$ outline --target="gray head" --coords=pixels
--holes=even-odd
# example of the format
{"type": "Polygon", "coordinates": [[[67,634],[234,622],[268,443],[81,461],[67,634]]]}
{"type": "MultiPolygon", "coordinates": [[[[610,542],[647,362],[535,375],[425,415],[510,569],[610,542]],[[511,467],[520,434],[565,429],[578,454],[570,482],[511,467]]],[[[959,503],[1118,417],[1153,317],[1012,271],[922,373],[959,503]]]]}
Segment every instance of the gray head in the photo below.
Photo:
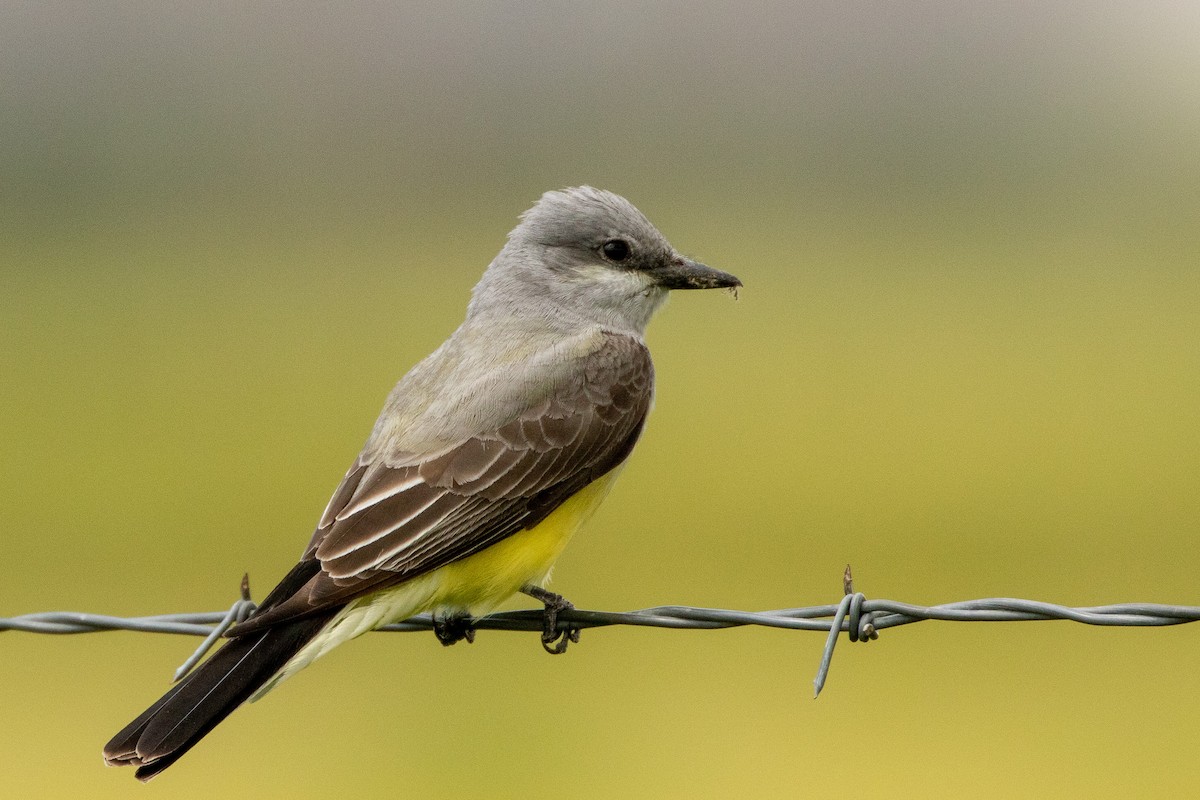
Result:
{"type": "Polygon", "coordinates": [[[590,322],[641,333],[671,289],[735,288],[741,285],[739,279],[682,256],[630,201],[612,193],[585,186],[545,193],[536,205],[522,215],[520,224],[509,234],[509,240],[477,285],[468,315],[488,314],[529,315],[536,320],[574,325],[590,322]]]}

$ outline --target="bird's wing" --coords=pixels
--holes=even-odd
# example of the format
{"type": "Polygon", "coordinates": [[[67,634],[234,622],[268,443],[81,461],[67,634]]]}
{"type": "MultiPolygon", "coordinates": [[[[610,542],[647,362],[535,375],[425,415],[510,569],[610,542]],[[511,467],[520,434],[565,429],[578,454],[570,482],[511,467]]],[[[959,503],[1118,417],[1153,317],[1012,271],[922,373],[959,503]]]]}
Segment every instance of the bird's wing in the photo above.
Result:
{"type": "Polygon", "coordinates": [[[388,467],[379,459],[353,467],[335,493],[303,559],[292,572],[307,579],[267,598],[260,612],[229,632],[240,635],[286,620],[309,615],[425,573],[475,553],[519,531],[535,526],[569,497],[622,462],[634,447],[653,399],[653,366],[644,344],[632,337],[606,332],[603,345],[584,358],[571,379],[491,432],[478,434],[426,458],[388,467]]]}

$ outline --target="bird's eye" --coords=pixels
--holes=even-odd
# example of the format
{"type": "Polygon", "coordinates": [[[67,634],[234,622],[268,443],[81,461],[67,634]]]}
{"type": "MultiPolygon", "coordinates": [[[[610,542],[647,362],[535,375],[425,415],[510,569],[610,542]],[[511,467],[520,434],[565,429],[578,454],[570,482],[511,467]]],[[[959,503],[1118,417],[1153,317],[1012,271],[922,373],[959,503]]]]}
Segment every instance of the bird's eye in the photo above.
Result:
{"type": "Polygon", "coordinates": [[[604,256],[608,259],[615,262],[620,262],[624,261],[630,256],[631,252],[630,245],[626,241],[619,239],[612,239],[605,242],[602,246],[601,250],[604,256]]]}

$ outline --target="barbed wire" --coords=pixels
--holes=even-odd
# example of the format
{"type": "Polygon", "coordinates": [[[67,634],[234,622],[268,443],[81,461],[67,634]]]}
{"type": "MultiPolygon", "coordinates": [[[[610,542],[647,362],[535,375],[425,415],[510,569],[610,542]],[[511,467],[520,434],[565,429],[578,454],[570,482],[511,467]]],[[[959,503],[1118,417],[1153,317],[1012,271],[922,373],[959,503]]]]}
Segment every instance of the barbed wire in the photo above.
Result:
{"type": "MultiPolygon", "coordinates": [[[[869,600],[854,590],[849,566],[843,577],[844,597],[836,604],[753,612],[674,605],[623,612],[570,609],[558,613],[559,631],[623,625],[675,629],[719,629],[748,626],[827,632],[827,638],[814,683],[814,696],[819,695],[826,681],[839,634],[845,632],[851,641],[877,640],[879,631],[927,620],[962,622],[997,622],[1062,620],[1091,625],[1136,627],[1176,625],[1200,621],[1200,607],[1151,603],[1126,603],[1088,607],[1070,607],[1047,602],[1010,598],[989,598],[925,606],[889,600],[869,600]]],[[[251,616],[257,605],[250,599],[248,579],[243,578],[241,598],[225,611],[123,617],[68,611],[32,613],[0,620],[0,630],[62,635],[120,630],[202,636],[206,639],[175,673],[176,681],[192,669],[230,626],[251,616]]],[[[545,617],[542,610],[498,612],[472,621],[475,630],[542,631],[545,617]]],[[[431,615],[425,614],[375,629],[384,632],[432,631],[435,626],[431,615]]]]}

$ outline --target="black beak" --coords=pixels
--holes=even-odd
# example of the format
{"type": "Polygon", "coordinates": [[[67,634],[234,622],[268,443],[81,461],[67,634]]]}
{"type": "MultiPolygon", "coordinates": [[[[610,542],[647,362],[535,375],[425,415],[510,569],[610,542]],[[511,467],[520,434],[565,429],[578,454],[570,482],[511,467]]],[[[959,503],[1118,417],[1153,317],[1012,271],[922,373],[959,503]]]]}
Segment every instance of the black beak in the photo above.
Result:
{"type": "Polygon", "coordinates": [[[705,289],[742,287],[741,281],[733,275],[714,269],[696,261],[677,255],[665,266],[655,269],[651,272],[657,280],[658,285],[671,290],[682,289],[705,289]]]}

